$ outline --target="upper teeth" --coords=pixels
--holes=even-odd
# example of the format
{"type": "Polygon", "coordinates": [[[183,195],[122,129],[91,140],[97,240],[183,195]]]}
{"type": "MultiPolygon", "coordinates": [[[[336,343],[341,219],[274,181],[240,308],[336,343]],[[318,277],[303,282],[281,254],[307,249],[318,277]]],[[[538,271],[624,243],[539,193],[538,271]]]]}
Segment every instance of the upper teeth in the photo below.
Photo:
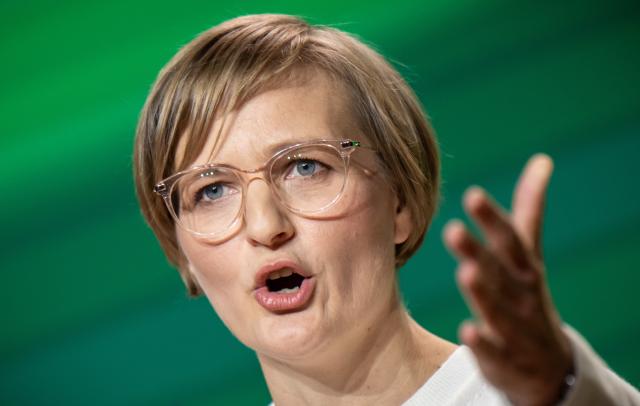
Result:
{"type": "Polygon", "coordinates": [[[293,274],[292,270],[288,268],[286,268],[281,270],[270,273],[268,277],[269,280],[274,280],[283,277],[287,277],[293,274]]]}

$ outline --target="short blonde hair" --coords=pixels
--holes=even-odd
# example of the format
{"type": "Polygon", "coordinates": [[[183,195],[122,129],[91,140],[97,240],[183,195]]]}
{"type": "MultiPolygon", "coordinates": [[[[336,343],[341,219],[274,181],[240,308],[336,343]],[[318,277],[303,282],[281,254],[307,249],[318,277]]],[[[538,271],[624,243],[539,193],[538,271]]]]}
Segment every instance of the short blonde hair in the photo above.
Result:
{"type": "Polygon", "coordinates": [[[439,154],[434,132],[416,96],[398,72],[379,54],[350,34],[325,26],[313,26],[295,16],[266,14],[244,16],[224,22],[201,34],[181,49],[160,72],[142,110],[136,132],[134,159],[135,186],[143,215],[158,239],[170,263],[177,267],[190,295],[197,296],[203,292],[189,273],[187,261],[178,244],[174,222],[160,197],[154,194],[153,186],[194,159],[201,152],[215,118],[221,118],[261,91],[292,79],[293,72],[308,67],[323,70],[346,89],[358,126],[368,137],[403,204],[409,208],[414,228],[408,239],[396,247],[396,266],[401,267],[420,246],[436,209],[439,197],[439,154]],[[179,163],[176,154],[179,142],[185,151],[179,163]]]}

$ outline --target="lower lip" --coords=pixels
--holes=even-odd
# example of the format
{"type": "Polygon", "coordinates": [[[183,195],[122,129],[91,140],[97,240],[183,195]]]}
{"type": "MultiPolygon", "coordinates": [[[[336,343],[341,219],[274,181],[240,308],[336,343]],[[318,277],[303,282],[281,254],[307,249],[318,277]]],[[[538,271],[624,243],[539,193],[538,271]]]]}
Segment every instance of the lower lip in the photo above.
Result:
{"type": "Polygon", "coordinates": [[[257,301],[262,307],[271,312],[277,313],[294,311],[303,309],[310,300],[315,287],[315,278],[313,277],[303,279],[300,288],[295,292],[286,293],[270,292],[266,286],[259,288],[255,291],[255,297],[257,301]]]}

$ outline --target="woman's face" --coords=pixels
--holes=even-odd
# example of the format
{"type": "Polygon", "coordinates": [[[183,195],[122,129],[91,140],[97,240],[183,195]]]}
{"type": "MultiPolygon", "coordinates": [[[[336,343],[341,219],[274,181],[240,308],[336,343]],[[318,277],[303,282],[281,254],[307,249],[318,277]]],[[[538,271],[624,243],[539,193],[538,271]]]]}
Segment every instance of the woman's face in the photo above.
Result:
{"type": "MultiPolygon", "coordinates": [[[[357,165],[352,165],[343,197],[324,218],[308,218],[291,212],[282,206],[263,179],[253,179],[246,187],[243,226],[224,242],[213,244],[200,240],[181,228],[177,229],[178,241],[189,262],[190,270],[219,316],[238,339],[261,355],[290,360],[321,354],[332,346],[366,333],[369,326],[380,325],[397,299],[395,292],[395,244],[406,240],[411,226],[406,209],[398,210],[396,197],[380,173],[369,172],[357,165]],[[263,279],[290,272],[291,269],[306,276],[302,286],[293,292],[268,292],[263,279]]],[[[343,90],[331,83],[327,76],[319,74],[302,84],[264,92],[250,100],[230,116],[221,143],[215,152],[211,149],[215,140],[211,136],[202,152],[193,164],[212,162],[229,164],[242,169],[252,169],[262,166],[273,153],[272,145],[301,143],[309,140],[351,138],[368,144],[366,137],[358,130],[343,90]]],[[[353,159],[365,160],[366,152],[355,151],[353,159]]],[[[217,134],[218,128],[214,125],[211,134],[217,134]]]]}

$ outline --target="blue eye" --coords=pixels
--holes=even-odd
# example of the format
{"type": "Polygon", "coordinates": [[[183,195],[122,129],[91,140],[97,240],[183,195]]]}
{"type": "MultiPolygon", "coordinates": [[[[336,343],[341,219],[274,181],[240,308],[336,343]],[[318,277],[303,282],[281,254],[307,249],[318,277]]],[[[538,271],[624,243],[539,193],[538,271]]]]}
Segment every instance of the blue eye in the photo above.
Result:
{"type": "Polygon", "coordinates": [[[313,175],[316,171],[316,162],[311,160],[301,160],[295,163],[295,171],[301,176],[309,176],[313,175]]]}
{"type": "Polygon", "coordinates": [[[197,191],[194,197],[194,203],[196,204],[200,203],[215,202],[230,195],[237,193],[237,190],[230,186],[226,184],[218,182],[209,184],[203,187],[197,191]]]}
{"type": "Polygon", "coordinates": [[[223,196],[224,193],[222,184],[212,184],[207,186],[202,190],[202,192],[204,197],[209,200],[215,200],[223,196]]]}
{"type": "Polygon", "coordinates": [[[284,179],[303,181],[312,179],[317,180],[322,176],[327,175],[331,171],[331,167],[316,159],[302,158],[298,158],[290,161],[286,169],[284,179]]]}

